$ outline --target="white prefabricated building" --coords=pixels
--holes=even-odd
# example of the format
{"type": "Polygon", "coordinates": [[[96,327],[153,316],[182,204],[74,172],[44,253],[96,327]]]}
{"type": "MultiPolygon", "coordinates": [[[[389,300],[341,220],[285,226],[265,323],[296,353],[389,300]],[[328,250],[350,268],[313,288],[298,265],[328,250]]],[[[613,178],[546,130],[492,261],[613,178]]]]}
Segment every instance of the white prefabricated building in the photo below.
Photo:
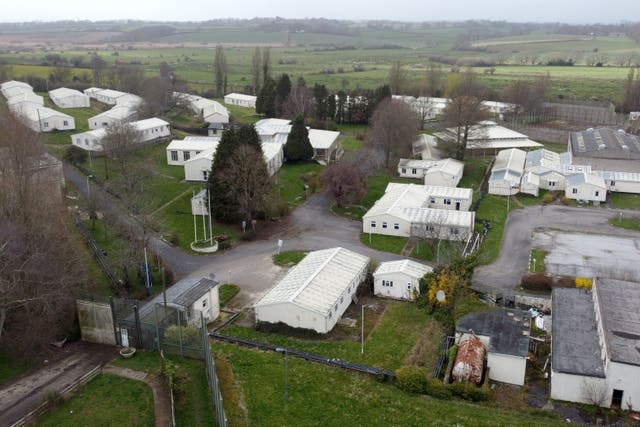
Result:
{"type": "Polygon", "coordinates": [[[311,329],[319,333],[329,333],[351,303],[358,287],[365,278],[370,259],[367,257],[346,249],[339,247],[311,252],[254,305],[256,322],[282,323],[295,328],[311,329]]]}
{"type": "Polygon", "coordinates": [[[430,267],[408,259],[405,260],[382,262],[378,267],[373,274],[374,280],[374,294],[378,296],[396,299],[407,300],[414,300],[420,292],[419,281],[426,274],[434,270],[430,267]]]}
{"type": "Polygon", "coordinates": [[[52,102],[57,106],[61,108],[85,108],[90,107],[90,97],[77,90],[62,87],[60,88],[49,91],[49,96],[52,102]]]}

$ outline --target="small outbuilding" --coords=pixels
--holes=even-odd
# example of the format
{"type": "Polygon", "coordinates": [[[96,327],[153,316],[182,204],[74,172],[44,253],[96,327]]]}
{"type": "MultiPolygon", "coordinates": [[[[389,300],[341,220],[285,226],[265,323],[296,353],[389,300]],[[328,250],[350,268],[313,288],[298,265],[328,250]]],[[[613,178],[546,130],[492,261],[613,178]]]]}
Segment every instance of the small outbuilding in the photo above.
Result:
{"type": "Polygon", "coordinates": [[[507,150],[500,151],[496,156],[488,182],[488,190],[489,194],[500,195],[514,195],[519,192],[521,179],[524,173],[524,168],[526,156],[526,152],[519,149],[512,148],[507,150]]]}
{"type": "Polygon", "coordinates": [[[592,202],[595,204],[606,201],[607,193],[607,187],[604,180],[601,176],[591,173],[579,173],[567,177],[566,182],[565,196],[570,199],[581,201],[592,202]]]}
{"type": "Polygon", "coordinates": [[[255,108],[256,104],[257,98],[258,97],[250,95],[235,93],[231,93],[224,96],[224,102],[225,104],[238,106],[246,108],[255,108]]]}
{"type": "Polygon", "coordinates": [[[63,87],[49,91],[49,96],[52,102],[57,106],[61,108],[83,108],[90,107],[90,100],[89,96],[77,90],[66,88],[63,87]]]}
{"type": "Polygon", "coordinates": [[[329,333],[351,303],[359,285],[365,279],[370,258],[346,249],[338,247],[311,252],[254,305],[256,322],[282,323],[295,328],[311,329],[319,333],[329,333]]]}
{"type": "Polygon", "coordinates": [[[132,120],[136,116],[136,111],[127,106],[115,106],[109,110],[94,116],[88,119],[89,129],[93,129],[106,128],[121,123],[126,123],[132,120]]]}
{"type": "Polygon", "coordinates": [[[118,98],[125,96],[127,93],[115,90],[109,89],[99,90],[94,92],[95,99],[99,102],[111,105],[116,105],[118,98]]]}
{"type": "Polygon", "coordinates": [[[424,180],[425,185],[439,186],[456,187],[463,175],[464,165],[462,162],[449,158],[441,160],[428,160],[406,159],[400,159],[398,166],[398,173],[400,177],[409,178],[415,178],[424,180]]]}
{"type": "Polygon", "coordinates": [[[524,385],[529,348],[531,321],[531,314],[527,311],[511,309],[498,309],[487,312],[481,313],[471,313],[460,318],[456,326],[456,342],[461,342],[472,336],[478,337],[486,349],[487,355],[487,366],[489,370],[489,378],[494,381],[517,385],[524,385]]]}
{"type": "Polygon", "coordinates": [[[397,261],[382,262],[378,267],[373,274],[374,280],[374,294],[378,296],[406,300],[414,300],[420,292],[419,280],[426,274],[434,270],[430,267],[411,260],[401,260],[397,261]]]}

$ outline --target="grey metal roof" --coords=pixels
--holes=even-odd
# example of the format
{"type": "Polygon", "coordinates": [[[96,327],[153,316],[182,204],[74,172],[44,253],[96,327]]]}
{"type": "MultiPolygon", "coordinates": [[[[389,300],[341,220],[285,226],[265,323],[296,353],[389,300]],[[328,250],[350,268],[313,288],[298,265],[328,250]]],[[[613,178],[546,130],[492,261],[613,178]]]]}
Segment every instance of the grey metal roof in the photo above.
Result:
{"type": "Polygon", "coordinates": [[[640,159],[640,137],[625,132],[607,128],[598,128],[596,129],[590,129],[580,132],[572,132],[570,136],[571,151],[574,156],[616,159],[640,159]]]}
{"type": "Polygon", "coordinates": [[[173,299],[173,303],[188,308],[199,299],[212,288],[216,286],[219,282],[206,278],[202,278],[191,287],[173,299]]]}
{"type": "Polygon", "coordinates": [[[594,287],[597,297],[608,355],[611,361],[635,365],[640,365],[640,313],[638,309],[640,302],[640,283],[622,281],[611,279],[602,279],[598,278],[594,287]]]}
{"type": "Polygon", "coordinates": [[[605,378],[601,350],[599,342],[592,296],[590,292],[573,288],[555,288],[552,295],[552,369],[558,372],[572,374],[605,378]]]}
{"type": "MultiPolygon", "coordinates": [[[[178,304],[178,300],[182,298],[183,303],[188,300],[187,296],[190,292],[192,288],[201,286],[201,282],[204,281],[211,283],[215,286],[219,283],[214,279],[198,277],[200,278],[189,278],[183,279],[171,286],[167,288],[166,292],[167,302],[178,304]]],[[[139,314],[141,319],[145,319],[154,314],[154,308],[156,304],[163,303],[164,299],[162,292],[144,304],[140,309],[139,314]]],[[[204,293],[200,287],[198,292],[202,291],[195,299],[201,297],[204,293]]],[[[195,290],[193,293],[197,293],[195,290]]]]}
{"type": "Polygon", "coordinates": [[[489,336],[489,352],[524,357],[528,357],[531,316],[529,312],[520,310],[506,309],[497,309],[492,311],[483,313],[471,313],[460,318],[456,326],[456,331],[466,333],[471,330],[477,335],[489,336]]]}

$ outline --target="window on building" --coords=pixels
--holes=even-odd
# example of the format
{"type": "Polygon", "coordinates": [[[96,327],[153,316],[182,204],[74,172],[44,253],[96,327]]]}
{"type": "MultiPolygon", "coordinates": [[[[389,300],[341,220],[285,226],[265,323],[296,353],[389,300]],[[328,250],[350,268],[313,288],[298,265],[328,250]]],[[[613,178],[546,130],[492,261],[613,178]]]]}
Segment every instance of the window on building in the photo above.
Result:
{"type": "Polygon", "coordinates": [[[556,182],[554,181],[549,181],[548,183],[549,187],[554,187],[556,186],[556,182]]]}
{"type": "Polygon", "coordinates": [[[599,191],[595,191],[595,197],[598,197],[599,195],[599,191]]]}
{"type": "Polygon", "coordinates": [[[613,181],[610,181],[610,186],[613,187],[615,186],[615,181],[611,180],[613,181]]]}
{"type": "Polygon", "coordinates": [[[573,188],[572,190],[572,194],[576,194],[578,193],[578,189],[577,188],[573,188]]]}
{"type": "Polygon", "coordinates": [[[340,302],[340,304],[343,304],[344,300],[344,297],[341,297],[340,302]]]}
{"type": "Polygon", "coordinates": [[[337,304],[334,308],[334,311],[337,312],[338,308],[337,304]]]}
{"type": "Polygon", "coordinates": [[[417,169],[415,168],[412,169],[412,174],[415,175],[417,174],[417,169]]]}
{"type": "Polygon", "coordinates": [[[406,168],[403,168],[401,169],[403,174],[406,174],[406,168]]]}
{"type": "Polygon", "coordinates": [[[171,151],[171,160],[174,161],[178,161],[178,152],[176,151],[171,151]]]}
{"type": "Polygon", "coordinates": [[[66,120],[63,121],[63,126],[68,126],[68,121],[66,120]]]}
{"type": "Polygon", "coordinates": [[[412,290],[412,286],[411,283],[408,283],[407,285],[407,289],[410,290],[412,290]]]}
{"type": "Polygon", "coordinates": [[[207,307],[207,299],[203,299],[202,302],[202,307],[205,308],[207,307]]]}
{"type": "Polygon", "coordinates": [[[435,198],[430,198],[430,202],[431,204],[435,204],[435,198]]]}
{"type": "Polygon", "coordinates": [[[385,229],[387,228],[387,222],[382,222],[382,228],[385,229]]]}
{"type": "Polygon", "coordinates": [[[427,225],[426,224],[425,229],[427,232],[431,232],[435,231],[435,227],[432,225],[427,225]]]}
{"type": "Polygon", "coordinates": [[[371,228],[376,228],[376,221],[371,221],[371,225],[370,223],[371,228]]]}
{"type": "Polygon", "coordinates": [[[44,128],[48,128],[49,126],[48,122],[44,122],[43,124],[44,128]]]}
{"type": "Polygon", "coordinates": [[[203,171],[203,180],[206,181],[208,180],[208,173],[210,172],[206,171],[203,171]]]}
{"type": "Polygon", "coordinates": [[[443,201],[445,205],[451,205],[451,199],[444,199],[444,201],[443,201]]]}
{"type": "Polygon", "coordinates": [[[190,151],[184,151],[183,154],[183,159],[184,161],[188,161],[190,158],[190,151]]]}
{"type": "Polygon", "coordinates": [[[451,231],[453,235],[457,235],[459,234],[459,230],[456,228],[452,228],[451,231]]]}
{"type": "Polygon", "coordinates": [[[395,230],[399,230],[399,223],[394,223],[394,226],[393,226],[395,230]]]}

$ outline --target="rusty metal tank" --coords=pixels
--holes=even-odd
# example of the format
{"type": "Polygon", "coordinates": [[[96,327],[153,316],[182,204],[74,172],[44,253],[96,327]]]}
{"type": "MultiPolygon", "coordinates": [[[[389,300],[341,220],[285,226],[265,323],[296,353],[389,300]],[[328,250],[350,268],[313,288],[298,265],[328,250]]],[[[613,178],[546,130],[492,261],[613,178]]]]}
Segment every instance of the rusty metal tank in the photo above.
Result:
{"type": "Polygon", "coordinates": [[[482,380],[486,350],[480,339],[476,335],[471,335],[460,342],[452,373],[453,381],[464,382],[468,382],[480,384],[482,380]]]}

